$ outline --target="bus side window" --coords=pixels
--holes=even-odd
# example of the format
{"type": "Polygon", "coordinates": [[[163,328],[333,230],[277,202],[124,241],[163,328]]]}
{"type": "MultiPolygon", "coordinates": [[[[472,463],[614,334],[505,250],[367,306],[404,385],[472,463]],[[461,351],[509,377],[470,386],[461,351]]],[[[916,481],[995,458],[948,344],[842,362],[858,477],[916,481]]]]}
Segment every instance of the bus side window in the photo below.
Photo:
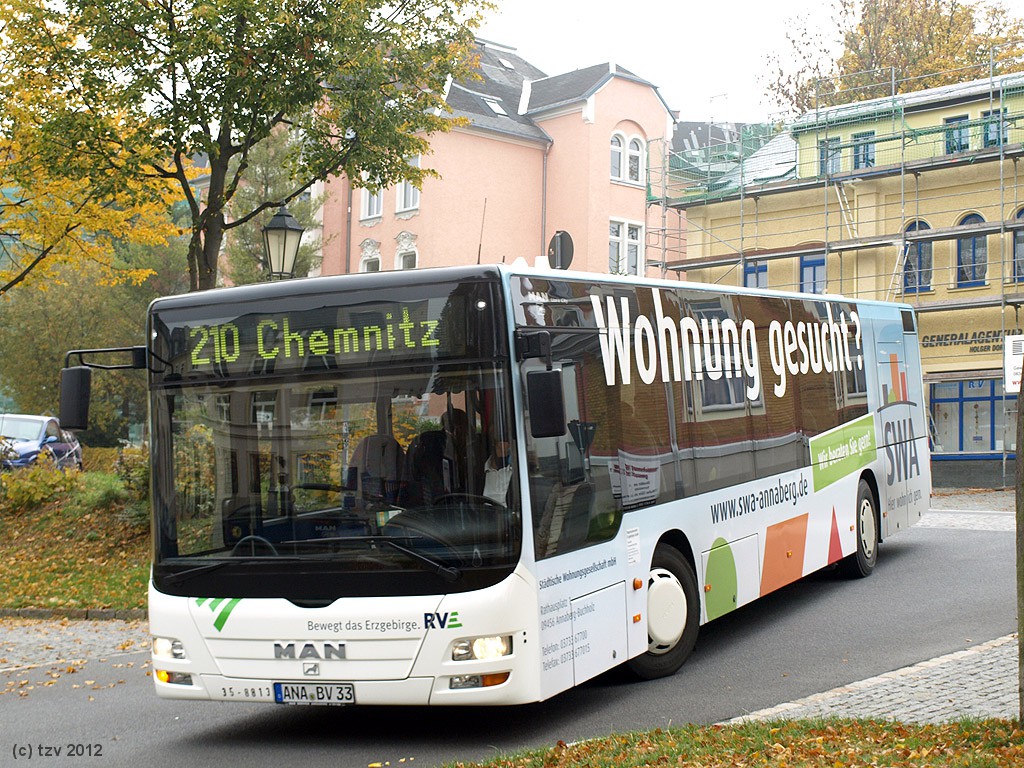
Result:
{"type": "Polygon", "coordinates": [[[551,436],[538,436],[532,425],[527,435],[530,464],[530,490],[536,557],[540,559],[576,550],[615,537],[621,522],[622,506],[613,490],[613,475],[608,455],[595,456],[592,448],[614,421],[619,423],[618,400],[611,397],[616,389],[605,386],[597,336],[578,332],[555,336],[553,346],[556,370],[560,368],[562,412],[560,429],[546,428],[540,432],[551,436]]]}

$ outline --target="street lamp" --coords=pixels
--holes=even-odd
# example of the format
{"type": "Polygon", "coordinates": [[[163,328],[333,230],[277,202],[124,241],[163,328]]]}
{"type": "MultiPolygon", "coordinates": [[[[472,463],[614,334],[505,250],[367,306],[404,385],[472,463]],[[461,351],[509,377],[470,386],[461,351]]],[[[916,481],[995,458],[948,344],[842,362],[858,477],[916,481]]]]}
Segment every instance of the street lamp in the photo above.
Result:
{"type": "Polygon", "coordinates": [[[283,205],[262,229],[266,264],[271,280],[289,279],[293,277],[296,258],[304,229],[283,205]]]}

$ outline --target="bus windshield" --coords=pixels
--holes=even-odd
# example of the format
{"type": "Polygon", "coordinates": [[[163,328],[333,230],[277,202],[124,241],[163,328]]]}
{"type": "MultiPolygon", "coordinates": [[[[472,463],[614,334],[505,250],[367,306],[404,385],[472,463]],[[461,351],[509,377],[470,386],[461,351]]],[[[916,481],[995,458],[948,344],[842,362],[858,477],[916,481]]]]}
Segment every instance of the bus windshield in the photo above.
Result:
{"type": "MultiPolygon", "coordinates": [[[[321,307],[313,323],[303,312],[265,313],[199,325],[209,340],[196,352],[204,333],[193,334],[194,344],[180,347],[185,367],[171,365],[153,395],[155,489],[155,587],[170,594],[258,596],[322,601],[357,595],[439,593],[478,588],[508,575],[518,560],[521,540],[520,501],[512,465],[513,437],[509,423],[508,368],[493,358],[497,343],[493,337],[480,344],[481,327],[493,326],[491,318],[474,328],[475,339],[462,334],[463,353],[443,361],[444,343],[420,356],[400,349],[402,359],[389,359],[386,328],[378,337],[351,323],[352,306],[334,307],[330,323],[321,307]],[[292,334],[292,351],[314,347],[317,331],[330,338],[334,328],[358,329],[348,353],[357,363],[347,366],[325,346],[314,367],[306,359],[292,371],[286,363],[268,371],[264,363],[286,337],[274,336],[271,324],[292,334]],[[203,376],[200,363],[218,354],[227,363],[218,376],[203,376]],[[371,347],[380,365],[366,366],[367,346],[371,347]]],[[[439,340],[453,333],[453,312],[470,305],[479,321],[482,299],[454,304],[443,294],[410,314],[415,302],[376,304],[380,317],[447,317],[434,330],[439,340]]],[[[365,316],[373,302],[360,295],[358,310],[365,316]]]]}

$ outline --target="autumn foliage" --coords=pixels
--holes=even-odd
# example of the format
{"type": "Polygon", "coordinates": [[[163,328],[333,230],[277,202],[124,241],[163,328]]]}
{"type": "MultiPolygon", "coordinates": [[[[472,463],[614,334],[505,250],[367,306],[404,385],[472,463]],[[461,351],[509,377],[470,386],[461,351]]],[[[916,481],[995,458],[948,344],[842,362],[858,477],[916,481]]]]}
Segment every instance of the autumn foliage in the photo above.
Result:
{"type": "MultiPolygon", "coordinates": [[[[118,224],[117,212],[137,207],[140,193],[172,185],[190,220],[188,258],[191,290],[216,287],[224,234],[304,195],[316,181],[343,173],[360,183],[384,186],[406,178],[418,184],[429,170],[411,167],[406,158],[428,151],[427,135],[452,128],[444,102],[447,79],[471,73],[472,31],[486,0],[406,0],[400,3],[360,0],[295,2],[262,0],[156,2],[91,0],[1,0],[0,56],[7,67],[6,90],[22,99],[21,117],[8,119],[7,131],[24,124],[21,134],[42,137],[30,151],[24,138],[15,149],[22,160],[31,156],[35,167],[64,183],[70,173],[72,212],[104,190],[98,206],[118,224]],[[259,185],[250,170],[254,148],[285,128],[299,140],[281,163],[290,182],[272,197],[227,210],[240,189],[259,185]],[[200,157],[204,176],[199,184],[193,163],[200,157]]],[[[57,218],[36,250],[79,236],[85,248],[84,224],[57,218]]],[[[139,222],[144,223],[149,209],[141,208],[139,222]]],[[[18,188],[28,189],[24,175],[18,188]]]]}
{"type": "MultiPolygon", "coordinates": [[[[133,269],[117,261],[114,242],[157,244],[176,233],[168,216],[173,190],[166,181],[138,176],[139,161],[153,149],[142,146],[129,151],[121,142],[131,123],[127,115],[112,113],[100,115],[93,111],[86,92],[67,82],[56,99],[54,75],[31,59],[16,31],[19,9],[5,0],[0,0],[0,56],[5,63],[0,69],[0,296],[28,280],[39,288],[46,288],[61,264],[95,264],[105,284],[141,280],[149,271],[133,269]],[[85,130],[102,138],[90,144],[78,138],[85,130]]],[[[71,29],[53,33],[53,46],[71,49],[77,41],[71,29]]]]}
{"type": "Polygon", "coordinates": [[[596,766],[627,768],[670,766],[710,768],[731,768],[751,766],[772,766],[778,768],[843,768],[857,766],[888,766],[894,768],[985,766],[992,768],[1014,768],[1024,764],[1024,734],[1014,722],[1001,720],[969,721],[936,725],[917,725],[886,721],[823,720],[819,721],[754,722],[736,725],[690,726],[589,740],[569,745],[560,741],[554,748],[495,759],[484,763],[454,763],[455,768],[578,768],[596,766]]]}
{"type": "Polygon", "coordinates": [[[998,4],[954,0],[833,0],[830,23],[824,27],[813,26],[807,19],[791,19],[785,45],[769,58],[763,83],[770,97],[782,108],[799,114],[836,104],[854,102],[988,77],[1024,69],[1024,22],[998,4]]]}

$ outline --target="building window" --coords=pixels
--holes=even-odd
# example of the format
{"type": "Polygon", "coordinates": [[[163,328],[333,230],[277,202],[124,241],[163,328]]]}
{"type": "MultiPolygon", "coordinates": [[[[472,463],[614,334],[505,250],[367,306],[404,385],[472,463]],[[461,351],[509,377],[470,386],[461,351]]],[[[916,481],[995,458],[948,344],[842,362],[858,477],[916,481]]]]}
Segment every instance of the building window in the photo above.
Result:
{"type": "Polygon", "coordinates": [[[747,261],[744,266],[744,287],[751,288],[768,288],[768,266],[767,262],[761,261],[747,261]]]}
{"type": "Polygon", "coordinates": [[[373,191],[363,188],[362,193],[361,220],[369,219],[380,218],[382,214],[383,202],[383,190],[373,191]]]}
{"type": "MultiPolygon", "coordinates": [[[[420,202],[420,190],[415,187],[411,182],[404,181],[399,184],[397,191],[397,212],[404,212],[418,209],[420,202]]],[[[420,168],[420,158],[417,156],[407,159],[408,164],[415,168],[420,168]]]]}
{"type": "Polygon", "coordinates": [[[944,121],[946,126],[945,135],[945,150],[946,154],[952,154],[961,152],[965,152],[969,150],[969,134],[968,117],[965,115],[949,118],[944,121]]]}
{"type": "Polygon", "coordinates": [[[934,426],[932,459],[954,458],[958,454],[968,454],[973,458],[999,458],[1004,450],[1012,454],[1016,448],[1015,429],[1016,395],[1004,393],[1003,381],[996,379],[971,379],[960,381],[944,381],[931,384],[930,406],[932,422],[934,426]]]}
{"type": "Polygon", "coordinates": [[[611,135],[610,144],[610,176],[612,180],[629,182],[637,184],[643,183],[646,163],[644,142],[639,138],[626,139],[624,135],[618,133],[611,135]]]}
{"type": "MultiPolygon", "coordinates": [[[[985,284],[987,265],[987,237],[983,234],[957,238],[957,267],[956,284],[957,288],[980,286],[985,284]]],[[[960,225],[970,225],[985,222],[979,214],[970,214],[961,220],[960,225]]]]}
{"type": "Polygon", "coordinates": [[[396,259],[396,268],[400,270],[415,269],[417,265],[417,255],[415,251],[405,251],[397,254],[396,259]]]}
{"type": "Polygon", "coordinates": [[[821,254],[812,256],[802,256],[800,260],[800,292],[822,294],[826,291],[826,279],[825,256],[821,254]]]}
{"type": "MultiPolygon", "coordinates": [[[[932,270],[932,242],[925,240],[905,242],[904,257],[904,270],[903,289],[904,293],[919,293],[931,290],[932,270]]],[[[905,228],[906,233],[918,232],[931,228],[925,221],[914,221],[905,228]]]]}
{"type": "Polygon", "coordinates": [[[609,225],[609,273],[614,274],[629,274],[636,275],[640,274],[643,264],[643,225],[628,222],[612,220],[609,225]]]}
{"type": "Polygon", "coordinates": [[[379,272],[381,267],[380,258],[380,242],[371,238],[367,238],[360,243],[360,251],[359,272],[379,272]]]}
{"type": "Polygon", "coordinates": [[[612,135],[610,143],[610,175],[612,179],[621,179],[623,168],[623,141],[621,137],[617,135],[612,135]]]}
{"type": "Polygon", "coordinates": [[[834,137],[818,141],[819,157],[819,175],[824,176],[839,173],[841,168],[841,159],[840,138],[834,137]]]}
{"type": "Polygon", "coordinates": [[[988,147],[999,146],[1008,143],[1008,124],[1005,119],[1006,109],[1001,110],[983,111],[982,116],[984,122],[983,135],[983,141],[984,147],[988,147]]]}
{"type": "Polygon", "coordinates": [[[853,169],[871,168],[875,166],[875,144],[873,140],[875,135],[874,131],[853,134],[852,138],[854,143],[853,152],[853,169]]]}
{"type": "MultiPolygon", "coordinates": [[[[1013,234],[1013,280],[1020,282],[1024,281],[1024,230],[1015,230],[1013,234]]],[[[1021,208],[1016,215],[1016,220],[1024,225],[1024,208],[1021,208]]]]}
{"type": "Polygon", "coordinates": [[[627,166],[628,180],[637,183],[643,182],[644,162],[644,152],[643,143],[638,139],[635,138],[630,140],[628,147],[627,162],[627,166]]]}

